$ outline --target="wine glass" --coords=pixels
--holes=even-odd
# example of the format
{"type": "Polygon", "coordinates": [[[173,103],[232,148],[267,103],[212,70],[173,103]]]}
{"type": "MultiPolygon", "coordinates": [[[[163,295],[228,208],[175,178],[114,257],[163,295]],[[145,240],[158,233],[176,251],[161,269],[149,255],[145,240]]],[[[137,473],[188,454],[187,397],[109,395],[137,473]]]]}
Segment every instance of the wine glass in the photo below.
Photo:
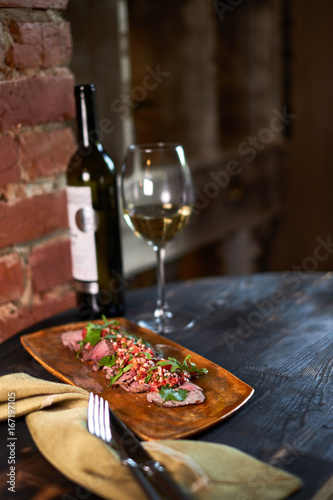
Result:
{"type": "Polygon", "coordinates": [[[150,144],[134,144],[129,146],[126,151],[122,168],[121,189],[125,220],[136,236],[145,240],[155,251],[157,258],[157,303],[155,311],[135,318],[139,325],[149,328],[159,333],[166,333],[191,327],[194,323],[194,319],[183,312],[170,310],[165,298],[165,274],[164,270],[165,256],[165,245],[176,236],[188,222],[194,201],[194,192],[190,172],[186,161],[183,147],[179,144],[167,143],[152,143],[150,144]]]}

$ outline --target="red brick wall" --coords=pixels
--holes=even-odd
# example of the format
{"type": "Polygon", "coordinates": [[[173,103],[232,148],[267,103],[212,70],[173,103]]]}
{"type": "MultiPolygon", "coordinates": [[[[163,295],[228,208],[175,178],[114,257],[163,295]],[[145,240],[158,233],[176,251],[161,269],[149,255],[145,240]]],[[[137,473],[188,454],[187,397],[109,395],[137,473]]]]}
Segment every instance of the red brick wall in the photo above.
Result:
{"type": "Polygon", "coordinates": [[[70,248],[67,229],[67,216],[65,190],[65,170],[70,157],[75,149],[75,140],[69,122],[75,115],[73,96],[74,79],[68,67],[72,54],[71,26],[62,18],[61,9],[66,9],[68,0],[0,0],[0,342],[29,326],[74,305],[75,297],[71,283],[71,267],[70,248]]]}

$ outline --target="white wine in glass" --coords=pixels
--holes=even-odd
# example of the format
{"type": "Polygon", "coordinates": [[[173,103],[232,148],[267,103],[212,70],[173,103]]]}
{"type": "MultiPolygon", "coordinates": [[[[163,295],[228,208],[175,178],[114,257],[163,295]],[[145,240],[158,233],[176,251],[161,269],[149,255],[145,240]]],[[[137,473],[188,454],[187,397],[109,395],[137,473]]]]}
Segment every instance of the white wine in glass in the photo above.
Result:
{"type": "Polygon", "coordinates": [[[137,320],[140,325],[150,328],[159,333],[168,333],[190,327],[194,324],[194,319],[179,311],[171,311],[165,299],[165,275],[164,271],[165,251],[165,245],[179,233],[189,221],[194,200],[193,187],[190,172],[186,161],[183,147],[179,144],[163,143],[154,143],[150,144],[136,144],[129,146],[126,152],[122,168],[121,189],[125,220],[136,236],[143,239],[152,246],[157,256],[157,282],[158,292],[156,309],[150,313],[141,315],[137,320]]]}

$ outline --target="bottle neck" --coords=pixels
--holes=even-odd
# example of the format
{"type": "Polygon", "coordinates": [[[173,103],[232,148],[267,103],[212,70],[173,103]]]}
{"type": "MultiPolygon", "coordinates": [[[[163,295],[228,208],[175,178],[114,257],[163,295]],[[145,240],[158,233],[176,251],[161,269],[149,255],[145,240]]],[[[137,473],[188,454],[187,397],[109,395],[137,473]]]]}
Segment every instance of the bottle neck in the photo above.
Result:
{"type": "Polygon", "coordinates": [[[97,126],[97,122],[95,100],[94,90],[89,86],[78,86],[75,90],[77,121],[78,140],[80,145],[84,147],[88,147],[92,144],[96,146],[99,142],[99,136],[97,126]]]}

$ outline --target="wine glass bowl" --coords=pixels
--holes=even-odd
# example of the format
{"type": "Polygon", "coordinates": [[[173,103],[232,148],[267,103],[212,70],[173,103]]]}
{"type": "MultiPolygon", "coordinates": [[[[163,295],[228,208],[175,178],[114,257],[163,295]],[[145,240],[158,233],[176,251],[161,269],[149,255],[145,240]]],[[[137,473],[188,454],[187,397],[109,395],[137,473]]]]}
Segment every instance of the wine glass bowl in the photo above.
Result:
{"type": "Polygon", "coordinates": [[[161,333],[166,333],[193,325],[193,318],[181,318],[181,313],[171,312],[165,300],[165,286],[164,271],[165,245],[175,237],[185,226],[189,220],[194,200],[193,187],[190,172],[186,161],[183,147],[179,144],[163,143],[153,143],[151,144],[134,144],[128,147],[125,155],[122,169],[121,188],[125,220],[136,236],[146,241],[155,250],[157,257],[157,279],[158,291],[157,306],[150,319],[146,318],[139,319],[138,323],[161,333]]]}

